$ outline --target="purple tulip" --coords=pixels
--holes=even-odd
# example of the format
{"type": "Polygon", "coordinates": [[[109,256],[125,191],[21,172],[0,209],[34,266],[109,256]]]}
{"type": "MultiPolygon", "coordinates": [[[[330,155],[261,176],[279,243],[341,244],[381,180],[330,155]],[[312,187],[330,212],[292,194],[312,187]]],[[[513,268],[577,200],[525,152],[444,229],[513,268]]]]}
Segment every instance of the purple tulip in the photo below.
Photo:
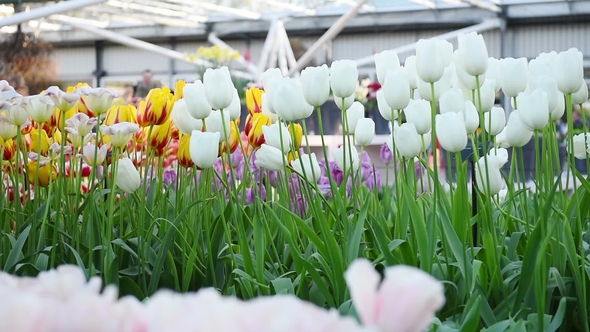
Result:
{"type": "Polygon", "coordinates": [[[393,158],[393,154],[386,143],[385,143],[381,146],[380,153],[380,158],[383,163],[387,165],[388,165],[392,162],[393,158]]]}
{"type": "Polygon", "coordinates": [[[425,166],[419,161],[415,161],[415,170],[416,178],[420,178],[425,174],[427,170],[425,166]]]}
{"type": "Polygon", "coordinates": [[[232,153],[230,157],[231,167],[234,168],[239,167],[237,166],[245,160],[242,150],[239,148],[232,153]]]}
{"type": "Polygon", "coordinates": [[[367,180],[373,171],[373,165],[369,163],[363,162],[361,166],[361,180],[363,181],[367,180]]]}
{"type": "MultiPolygon", "coordinates": [[[[249,187],[245,189],[245,201],[244,201],[246,205],[252,204],[255,200],[258,195],[262,201],[266,200],[266,194],[267,196],[266,190],[264,186],[260,184],[259,184],[254,187],[249,187]]],[[[243,202],[242,194],[241,191],[238,195],[238,200],[240,203],[243,202]]]]}
{"type": "Polygon", "coordinates": [[[382,188],[382,182],[381,175],[378,171],[374,171],[364,182],[364,184],[372,191],[378,190],[382,188]]]}
{"type": "Polygon", "coordinates": [[[268,171],[268,182],[271,186],[275,188],[277,187],[279,182],[280,176],[278,171],[268,171]]]}
{"type": "Polygon", "coordinates": [[[164,170],[163,177],[163,183],[167,185],[175,184],[177,180],[177,175],[176,170],[172,168],[167,168],[169,169],[164,170]]]}

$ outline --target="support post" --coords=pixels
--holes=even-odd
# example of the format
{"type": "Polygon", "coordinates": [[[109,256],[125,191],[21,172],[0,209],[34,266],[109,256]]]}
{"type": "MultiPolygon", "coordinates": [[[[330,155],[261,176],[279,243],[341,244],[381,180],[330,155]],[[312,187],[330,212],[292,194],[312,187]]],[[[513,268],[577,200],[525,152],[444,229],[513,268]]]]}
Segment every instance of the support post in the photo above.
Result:
{"type": "Polygon", "coordinates": [[[95,66],[95,71],[93,72],[96,82],[96,87],[102,87],[102,78],[107,75],[104,69],[104,41],[100,40],[95,42],[95,55],[96,59],[95,66]]]}
{"type": "Polygon", "coordinates": [[[105,2],[107,0],[68,0],[70,1],[65,1],[54,4],[33,9],[27,12],[20,12],[4,18],[0,19],[0,27],[20,24],[28,21],[46,17],[51,15],[65,12],[105,2]]]}

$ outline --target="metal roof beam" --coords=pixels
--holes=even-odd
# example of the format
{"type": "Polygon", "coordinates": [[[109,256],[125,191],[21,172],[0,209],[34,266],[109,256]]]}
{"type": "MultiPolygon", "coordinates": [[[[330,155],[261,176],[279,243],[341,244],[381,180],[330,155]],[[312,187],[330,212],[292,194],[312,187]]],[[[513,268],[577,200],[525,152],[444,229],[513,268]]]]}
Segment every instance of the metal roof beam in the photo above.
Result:
{"type": "Polygon", "coordinates": [[[167,2],[176,3],[186,6],[187,4],[192,5],[196,8],[200,8],[205,9],[212,11],[220,12],[233,15],[255,20],[261,19],[262,13],[247,10],[234,8],[226,6],[218,5],[202,1],[203,0],[167,0],[167,2]]]}
{"type": "Polygon", "coordinates": [[[306,14],[310,16],[315,16],[318,12],[314,9],[310,9],[300,6],[275,0],[258,0],[258,2],[264,3],[269,5],[275,7],[286,9],[295,12],[301,12],[306,14]]]}
{"type": "Polygon", "coordinates": [[[185,8],[179,6],[175,9],[164,8],[160,6],[153,6],[154,2],[146,2],[142,3],[138,2],[124,2],[116,0],[108,0],[107,5],[112,7],[124,9],[130,9],[136,11],[152,14],[161,15],[172,17],[186,18],[196,22],[205,22],[207,18],[203,16],[192,15],[187,13],[185,8]]]}
{"type": "Polygon", "coordinates": [[[83,10],[93,17],[98,13],[106,14],[111,18],[111,22],[117,21],[122,22],[127,22],[135,24],[141,24],[145,25],[146,23],[151,21],[155,24],[159,24],[174,27],[178,27],[197,28],[202,27],[202,24],[193,20],[189,20],[182,18],[173,18],[147,14],[143,12],[130,11],[121,13],[121,10],[106,6],[95,6],[91,8],[84,8],[83,10]]]}
{"type": "Polygon", "coordinates": [[[27,12],[23,12],[17,13],[5,18],[0,19],[0,27],[14,25],[26,22],[28,21],[45,17],[55,14],[61,13],[105,2],[107,0],[69,0],[71,1],[66,1],[33,9],[27,12]]]}

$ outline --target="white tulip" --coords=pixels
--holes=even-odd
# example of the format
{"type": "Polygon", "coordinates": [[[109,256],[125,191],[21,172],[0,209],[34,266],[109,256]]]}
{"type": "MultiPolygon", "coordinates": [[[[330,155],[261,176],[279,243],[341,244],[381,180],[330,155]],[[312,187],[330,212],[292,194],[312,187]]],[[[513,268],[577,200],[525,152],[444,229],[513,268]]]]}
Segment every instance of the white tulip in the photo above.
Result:
{"type": "Polygon", "coordinates": [[[368,118],[361,118],[358,122],[354,133],[356,144],[362,146],[366,146],[370,145],[373,140],[375,136],[375,123],[372,119],[368,118]]]}
{"type": "Polygon", "coordinates": [[[458,36],[458,48],[463,67],[468,74],[472,76],[478,76],[486,73],[488,66],[488,54],[486,45],[482,35],[475,32],[470,33],[461,35],[458,36]]]}
{"type": "Polygon", "coordinates": [[[220,132],[203,132],[196,130],[192,132],[190,139],[189,148],[190,156],[194,164],[201,169],[205,169],[213,167],[218,158],[219,152],[220,132]]]}
{"type": "Polygon", "coordinates": [[[508,161],[509,157],[508,151],[504,148],[494,148],[489,151],[488,154],[489,157],[493,157],[497,158],[498,164],[501,169],[508,161]]]}
{"type": "Polygon", "coordinates": [[[390,139],[386,140],[389,147],[393,152],[393,148],[397,149],[401,155],[407,158],[413,158],[417,156],[422,150],[422,142],[421,137],[418,133],[414,124],[410,122],[407,122],[394,129],[393,136],[396,147],[391,147],[390,139]]]}
{"type": "Polygon", "coordinates": [[[412,90],[417,88],[417,78],[418,76],[416,68],[416,57],[417,56],[413,55],[406,58],[404,65],[405,70],[406,69],[408,81],[412,90]]]}
{"type": "Polygon", "coordinates": [[[32,120],[38,123],[43,123],[49,120],[52,116],[54,112],[55,108],[55,104],[51,98],[47,96],[43,95],[33,95],[35,96],[25,97],[24,100],[24,107],[32,120]]]}
{"type": "MultiPolygon", "coordinates": [[[[443,71],[443,76],[439,80],[434,83],[434,97],[437,101],[442,94],[452,88],[452,81],[454,69],[452,65],[447,67],[443,71]]],[[[433,97],[432,96],[431,84],[420,79],[418,79],[418,90],[421,96],[426,100],[431,101],[433,97]]]]}
{"type": "Polygon", "coordinates": [[[270,118],[272,123],[274,123],[279,120],[278,119],[278,115],[275,114],[277,113],[272,112],[270,108],[270,98],[268,97],[268,93],[264,92],[261,96],[262,109],[262,113],[270,118]]]}
{"type": "Polygon", "coordinates": [[[9,121],[15,125],[19,128],[27,123],[29,115],[26,109],[24,100],[22,97],[18,97],[13,104],[5,103],[6,108],[6,115],[9,121]]]}
{"type": "Polygon", "coordinates": [[[343,131],[344,129],[346,134],[353,134],[355,131],[358,123],[360,119],[364,118],[365,109],[363,105],[359,101],[355,101],[347,111],[342,113],[343,117],[346,113],[346,119],[342,118],[343,127],[343,131]],[[346,124],[346,127],[343,125],[346,124]]]}
{"type": "Polygon", "coordinates": [[[489,134],[494,136],[498,134],[502,131],[506,124],[506,115],[505,110],[501,107],[492,107],[489,114],[484,114],[484,128],[489,134]]]}
{"type": "Polygon", "coordinates": [[[400,67],[399,57],[395,51],[386,50],[374,55],[375,61],[376,71],[378,82],[383,85],[386,80],[389,71],[394,71],[400,67]]]}
{"type": "Polygon", "coordinates": [[[283,76],[279,68],[269,68],[265,72],[261,74],[261,81],[263,85],[264,90],[268,97],[267,96],[266,104],[263,104],[263,107],[267,107],[270,113],[275,113],[274,108],[272,105],[272,94],[278,82],[282,80],[283,76]]]}
{"type": "Polygon", "coordinates": [[[171,117],[175,125],[179,130],[182,134],[189,135],[195,130],[202,130],[203,123],[202,120],[192,117],[187,108],[185,99],[181,99],[175,102],[171,113],[171,117]]]}
{"type": "Polygon", "coordinates": [[[311,182],[316,183],[321,175],[321,170],[318,162],[315,153],[309,154],[302,154],[299,159],[294,159],[291,164],[295,171],[303,176],[311,182]]]}
{"type": "Polygon", "coordinates": [[[556,106],[558,97],[560,96],[560,92],[557,87],[557,82],[552,76],[546,75],[529,76],[529,80],[527,89],[533,90],[538,89],[546,93],[547,97],[548,105],[549,110],[553,110],[556,106]]]}
{"type": "Polygon", "coordinates": [[[572,94],[572,104],[577,105],[583,104],[584,103],[588,101],[588,86],[585,81],[583,81],[580,87],[580,89],[572,94]]]}
{"type": "Polygon", "coordinates": [[[552,73],[557,83],[559,90],[565,94],[577,92],[579,90],[584,78],[583,55],[577,48],[571,48],[564,52],[560,52],[552,63],[552,73]]]}
{"type": "Polygon", "coordinates": [[[125,157],[117,161],[117,172],[116,183],[119,188],[128,194],[134,193],[141,185],[141,178],[139,173],[137,169],[133,163],[129,158],[125,157]]]}
{"type": "Polygon", "coordinates": [[[335,97],[345,98],[354,94],[358,80],[358,71],[356,63],[352,60],[339,60],[332,62],[330,70],[330,82],[332,91],[335,97]]]}
{"type": "Polygon", "coordinates": [[[204,125],[206,132],[216,132],[220,134],[218,143],[226,141],[229,136],[231,128],[230,123],[230,116],[229,111],[225,110],[213,110],[207,118],[203,120],[204,125]]]}
{"type": "Polygon", "coordinates": [[[436,39],[420,39],[416,45],[416,72],[421,80],[427,83],[434,83],[441,79],[443,75],[445,66],[444,65],[444,60],[442,56],[438,51],[438,43],[436,39]]]}
{"type": "Polygon", "coordinates": [[[208,68],[205,72],[203,78],[203,83],[204,85],[206,98],[213,109],[219,110],[227,108],[232,102],[234,95],[234,87],[228,67],[224,66],[218,69],[208,68]]]}
{"type": "Polygon", "coordinates": [[[183,90],[184,99],[186,104],[187,109],[189,113],[193,118],[202,120],[206,118],[211,114],[212,108],[207,99],[205,92],[205,87],[201,81],[199,79],[193,83],[186,84],[183,90]]]}
{"type": "Polygon", "coordinates": [[[474,104],[470,100],[466,100],[464,104],[465,108],[464,109],[464,116],[466,129],[468,134],[473,134],[478,128],[480,124],[479,114],[474,104]]]}
{"type": "Polygon", "coordinates": [[[439,109],[441,114],[452,112],[459,113],[463,113],[465,106],[465,101],[463,93],[460,89],[455,87],[456,88],[452,88],[441,95],[439,103],[439,109]]]}
{"type": "Polygon", "coordinates": [[[476,179],[476,184],[479,190],[487,194],[491,195],[495,195],[499,193],[502,188],[503,183],[502,176],[500,171],[501,167],[498,158],[494,156],[484,156],[479,159],[475,165],[476,179]],[[486,163],[486,158],[487,160],[487,166],[486,163]]]}
{"type": "Polygon", "coordinates": [[[450,65],[453,60],[453,54],[454,52],[453,47],[454,49],[453,44],[446,40],[442,39],[436,39],[437,53],[438,54],[442,57],[443,62],[443,66],[446,67],[450,65]]]}
{"type": "Polygon", "coordinates": [[[430,131],[432,127],[431,116],[431,111],[430,104],[425,100],[411,100],[409,104],[404,111],[406,118],[407,122],[412,123],[417,133],[421,135],[426,133],[430,131]]]}
{"type": "Polygon", "coordinates": [[[357,172],[360,167],[360,159],[357,151],[355,146],[349,145],[345,145],[347,146],[342,145],[334,151],[334,160],[337,165],[340,169],[345,170],[347,173],[351,171],[351,158],[352,160],[352,172],[357,172]]]}
{"type": "Polygon", "coordinates": [[[273,92],[270,95],[274,111],[278,116],[280,118],[287,122],[299,120],[308,118],[313,112],[314,108],[306,102],[303,95],[302,84],[299,79],[289,78],[283,78],[283,79],[276,81],[277,85],[273,88],[273,92]]]}
{"type": "Polygon", "coordinates": [[[531,60],[528,65],[529,75],[532,76],[548,75],[552,75],[552,71],[551,69],[553,60],[557,56],[556,52],[553,57],[544,56],[540,55],[536,58],[531,60]]]}
{"type": "Polygon", "coordinates": [[[269,126],[263,126],[262,129],[264,135],[265,143],[280,150],[285,154],[289,152],[291,148],[291,137],[288,129],[282,122],[276,122],[269,126]]]}
{"type": "Polygon", "coordinates": [[[496,82],[495,89],[496,92],[499,92],[502,87],[503,83],[502,78],[500,66],[500,60],[499,60],[495,58],[491,57],[489,58],[488,59],[488,68],[485,75],[486,78],[494,80],[496,82]]]}
{"type": "MultiPolygon", "coordinates": [[[[580,159],[586,159],[590,157],[590,153],[587,152],[590,146],[590,133],[582,133],[573,136],[573,153],[575,158],[580,159]]],[[[569,150],[569,143],[568,145],[568,152],[569,150]]]]}
{"type": "Polygon", "coordinates": [[[137,124],[129,122],[119,122],[121,123],[116,123],[110,126],[106,126],[104,125],[100,127],[100,130],[103,135],[109,136],[109,139],[112,145],[116,147],[122,148],[127,146],[133,136],[138,132],[140,128],[137,124]]]}
{"type": "Polygon", "coordinates": [[[336,97],[334,98],[334,102],[339,109],[342,110],[346,110],[350,108],[355,101],[355,96],[354,94],[344,98],[336,97]]]}
{"type": "Polygon", "coordinates": [[[565,103],[565,98],[564,94],[560,91],[558,91],[558,95],[557,100],[555,107],[551,110],[550,115],[551,120],[557,121],[558,120],[564,115],[566,106],[565,103]]]}
{"type": "Polygon", "coordinates": [[[17,126],[10,122],[8,118],[4,115],[0,115],[0,138],[4,140],[5,141],[13,138],[17,136],[19,130],[17,126]]]}
{"type": "Polygon", "coordinates": [[[380,92],[382,90],[386,101],[390,108],[395,110],[404,109],[408,104],[410,100],[411,89],[407,79],[407,75],[404,68],[399,68],[395,70],[388,72],[380,92]]]}
{"type": "Polygon", "coordinates": [[[79,101],[81,97],[78,93],[69,93],[62,91],[59,87],[55,86],[51,86],[45,91],[45,95],[52,99],[56,107],[60,109],[62,112],[66,112],[72,109],[79,101]]]}
{"type": "Polygon", "coordinates": [[[242,108],[241,107],[241,102],[237,89],[234,88],[233,98],[231,103],[227,108],[228,113],[229,112],[230,116],[230,120],[234,121],[240,119],[241,115],[242,108]]]}
{"type": "Polygon", "coordinates": [[[479,86],[481,86],[485,80],[485,74],[479,75],[476,80],[476,77],[468,74],[464,67],[463,62],[461,58],[461,54],[458,49],[457,52],[456,50],[453,57],[454,59],[453,66],[454,64],[454,72],[458,81],[469,90],[473,90],[477,89],[478,85],[477,83],[479,82],[479,86]]]}
{"type": "Polygon", "coordinates": [[[397,119],[398,113],[398,111],[391,108],[387,102],[384,95],[383,89],[381,89],[376,92],[376,96],[377,104],[379,112],[384,119],[390,121],[397,119]]]}
{"type": "Polygon", "coordinates": [[[490,111],[495,103],[496,96],[495,87],[495,81],[490,79],[486,79],[486,80],[480,89],[479,94],[476,91],[474,103],[480,112],[486,112],[490,111]],[[479,96],[481,96],[481,106],[479,100],[479,96]]]}
{"type": "Polygon", "coordinates": [[[301,79],[303,94],[305,99],[308,104],[316,107],[320,107],[328,100],[330,93],[330,72],[326,64],[318,67],[306,67],[301,73],[301,79]]]}
{"type": "Polygon", "coordinates": [[[508,148],[512,146],[507,142],[506,137],[507,127],[503,127],[505,128],[495,137],[495,142],[497,147],[508,148]]]}
{"type": "Polygon", "coordinates": [[[505,139],[506,143],[510,146],[517,147],[522,147],[529,143],[533,135],[533,131],[529,129],[522,123],[519,111],[514,111],[510,113],[508,121],[506,127],[505,135],[505,139]]]}
{"type": "Polygon", "coordinates": [[[464,117],[462,113],[449,112],[442,114],[436,114],[436,123],[437,137],[442,147],[446,150],[452,152],[461,152],[466,146],[468,141],[467,130],[466,132],[464,117]]]}
{"type": "Polygon", "coordinates": [[[268,170],[277,171],[283,170],[288,163],[284,155],[281,150],[266,144],[263,144],[256,152],[256,158],[255,163],[257,166],[268,170]]]}
{"type": "Polygon", "coordinates": [[[528,82],[528,63],[526,58],[520,58],[516,59],[512,58],[507,58],[500,60],[500,68],[502,79],[502,88],[505,94],[510,97],[516,97],[517,95],[525,90],[528,82]]]}
{"type": "Polygon", "coordinates": [[[525,127],[532,131],[544,128],[548,123],[550,118],[549,113],[550,111],[548,105],[547,97],[546,93],[539,89],[528,90],[518,95],[516,99],[520,118],[525,127]]]}

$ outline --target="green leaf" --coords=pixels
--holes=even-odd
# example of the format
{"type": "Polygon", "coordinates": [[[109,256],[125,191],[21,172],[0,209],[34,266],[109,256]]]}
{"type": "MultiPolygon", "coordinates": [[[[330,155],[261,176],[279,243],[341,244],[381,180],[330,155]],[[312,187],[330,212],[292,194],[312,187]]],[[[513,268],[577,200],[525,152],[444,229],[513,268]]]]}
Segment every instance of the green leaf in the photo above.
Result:
{"type": "Polygon", "coordinates": [[[277,278],[271,281],[275,292],[275,294],[287,294],[294,295],[295,293],[293,283],[291,279],[287,278],[277,278]]]}
{"type": "Polygon", "coordinates": [[[133,280],[128,277],[124,276],[120,278],[119,283],[119,288],[120,296],[132,295],[139,299],[140,301],[144,299],[146,297],[145,296],[141,290],[141,289],[133,280]]]}
{"type": "Polygon", "coordinates": [[[503,332],[507,330],[510,326],[511,322],[510,320],[505,320],[496,323],[488,328],[482,330],[482,332],[503,332]]]}
{"type": "Polygon", "coordinates": [[[19,236],[15,244],[11,249],[4,266],[2,271],[10,272],[14,266],[18,263],[22,254],[22,250],[30,232],[32,226],[30,223],[23,231],[19,236]]]}
{"type": "Polygon", "coordinates": [[[480,321],[481,315],[481,301],[479,296],[472,296],[469,300],[464,310],[463,319],[460,327],[460,331],[465,332],[475,332],[479,330],[480,321]]]}
{"type": "Polygon", "coordinates": [[[561,326],[566,312],[567,302],[566,297],[562,297],[559,303],[558,309],[557,310],[551,322],[546,331],[549,332],[554,332],[558,330],[561,326]]]}

